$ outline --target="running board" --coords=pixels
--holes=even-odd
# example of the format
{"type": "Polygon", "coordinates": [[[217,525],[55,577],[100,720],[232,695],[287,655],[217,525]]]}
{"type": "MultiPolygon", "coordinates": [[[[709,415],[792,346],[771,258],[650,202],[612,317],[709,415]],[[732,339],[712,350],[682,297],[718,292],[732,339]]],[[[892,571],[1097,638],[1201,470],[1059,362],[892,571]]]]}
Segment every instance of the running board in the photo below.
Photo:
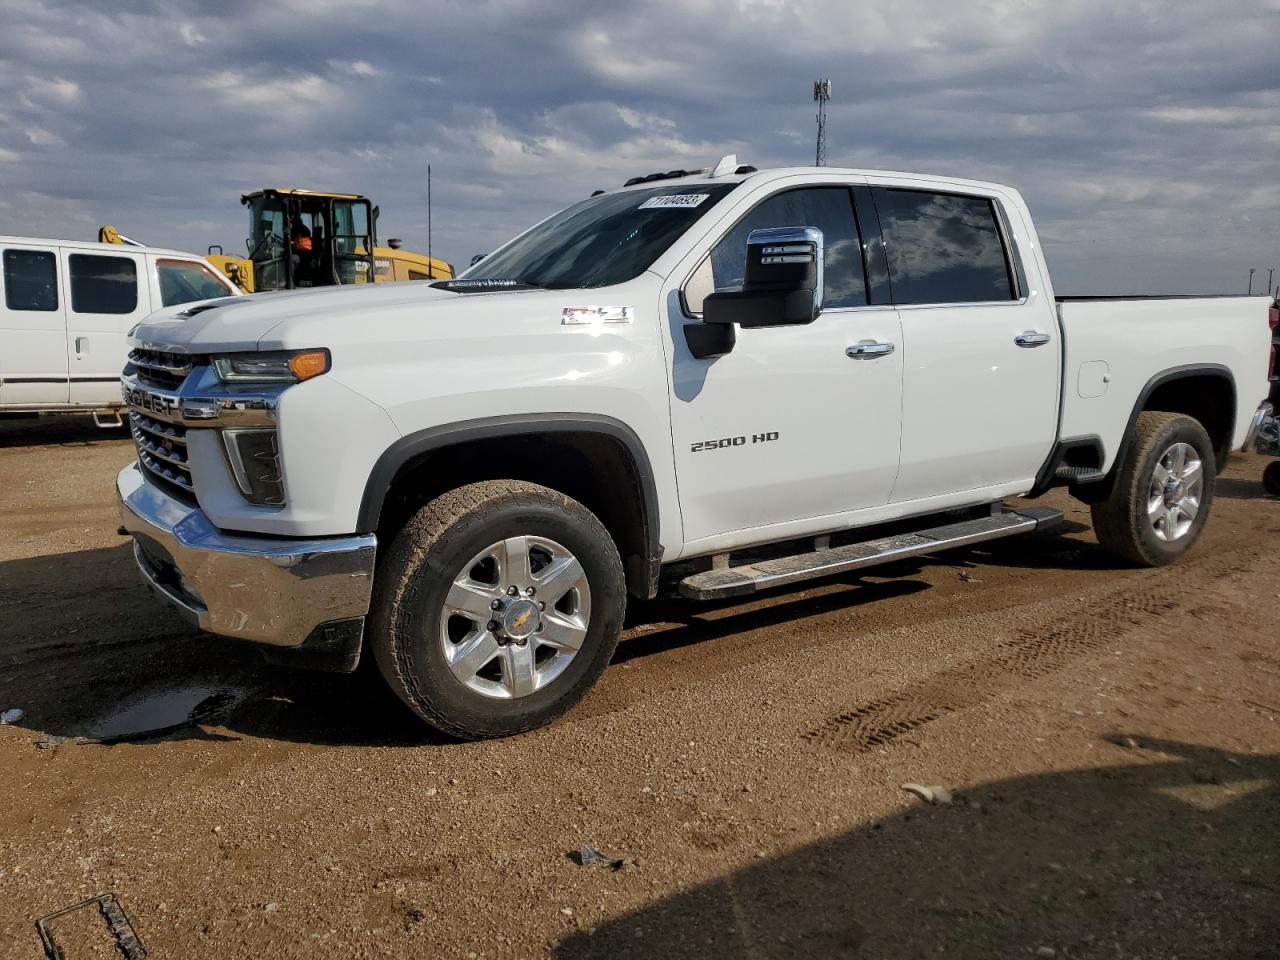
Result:
{"type": "Polygon", "coordinates": [[[762,561],[742,566],[709,570],[683,578],[678,585],[680,594],[691,599],[706,600],[745,596],[765,589],[922,555],[999,538],[1055,527],[1063,521],[1063,511],[1046,507],[1029,507],[1022,509],[930,528],[910,533],[762,561]]]}

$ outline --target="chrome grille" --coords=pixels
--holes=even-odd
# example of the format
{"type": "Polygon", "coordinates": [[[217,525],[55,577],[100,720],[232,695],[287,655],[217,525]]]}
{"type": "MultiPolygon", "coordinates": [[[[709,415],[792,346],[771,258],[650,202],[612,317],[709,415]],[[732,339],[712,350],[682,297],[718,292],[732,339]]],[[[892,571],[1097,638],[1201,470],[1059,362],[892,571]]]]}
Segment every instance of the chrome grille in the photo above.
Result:
{"type": "Polygon", "coordinates": [[[165,486],[188,499],[195,498],[191,471],[189,466],[185,426],[160,421],[131,409],[129,416],[131,428],[140,464],[165,486]]]}
{"type": "Polygon", "coordinates": [[[193,359],[190,355],[138,348],[131,350],[128,361],[136,367],[139,382],[167,389],[175,389],[181,385],[193,368],[193,359]]]}

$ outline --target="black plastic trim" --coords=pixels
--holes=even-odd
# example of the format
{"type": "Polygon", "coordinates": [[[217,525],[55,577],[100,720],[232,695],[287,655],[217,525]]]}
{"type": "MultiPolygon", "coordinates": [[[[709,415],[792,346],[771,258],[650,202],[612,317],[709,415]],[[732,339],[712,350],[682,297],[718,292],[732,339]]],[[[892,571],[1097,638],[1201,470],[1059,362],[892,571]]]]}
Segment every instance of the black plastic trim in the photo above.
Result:
{"type": "MultiPolygon", "coordinates": [[[[1098,451],[1099,464],[1105,462],[1105,446],[1100,437],[1094,435],[1090,436],[1058,440],[1049,456],[1038,473],[1033,487],[1028,494],[1029,497],[1038,497],[1052,487],[1067,484],[1067,480],[1059,480],[1056,476],[1056,472],[1063,462],[1068,451],[1084,448],[1092,448],[1098,451]]],[[[1105,475],[1100,475],[1096,480],[1105,479],[1105,475]]],[[[1096,482],[1093,479],[1081,482],[1096,482]]]]}
{"type": "Polygon", "coordinates": [[[540,433],[599,433],[621,442],[631,457],[643,495],[646,562],[661,557],[662,551],[659,542],[659,504],[653,469],[643,443],[633,430],[621,421],[603,415],[576,413],[549,413],[475,419],[428,429],[404,436],[385,451],[375,464],[366,485],[357,521],[357,532],[376,532],[386,495],[400,469],[412,459],[436,450],[471,441],[540,433]]]}
{"type": "Polygon", "coordinates": [[[361,657],[365,616],[325,622],[316,626],[300,645],[292,647],[257,644],[257,648],[269,663],[309,670],[344,673],[355,672],[361,657]]]}

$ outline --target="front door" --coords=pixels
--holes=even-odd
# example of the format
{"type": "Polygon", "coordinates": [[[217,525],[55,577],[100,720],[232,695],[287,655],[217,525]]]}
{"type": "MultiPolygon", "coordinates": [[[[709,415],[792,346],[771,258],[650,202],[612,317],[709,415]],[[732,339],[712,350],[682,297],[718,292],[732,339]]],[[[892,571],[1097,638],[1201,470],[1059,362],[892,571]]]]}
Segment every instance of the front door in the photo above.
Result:
{"type": "Polygon", "coordinates": [[[128,331],[150,312],[149,285],[146,281],[145,255],[135,253],[102,253],[63,248],[61,252],[63,273],[67,280],[67,336],[69,348],[70,400],[73,404],[97,406],[120,402],[120,376],[128,355],[127,338],[128,331]]]}
{"type": "Polygon", "coordinates": [[[681,298],[688,322],[697,322],[706,293],[742,286],[747,234],[762,227],[816,226],[824,235],[824,309],[813,324],[736,330],[736,347],[717,359],[694,359],[684,341],[682,321],[671,324],[673,357],[671,412],[679,493],[687,549],[708,550],[801,534],[836,524],[841,513],[887,504],[898,466],[902,363],[898,316],[891,306],[869,307],[850,185],[814,185],[743,200],[740,216],[688,279],[681,298]],[[861,343],[892,344],[892,352],[850,358],[848,349],[861,343]]]}
{"type": "Polygon", "coordinates": [[[3,286],[3,300],[0,304],[0,406],[66,404],[68,397],[68,361],[65,310],[59,282],[57,254],[51,249],[5,245],[0,252],[0,282],[3,286]]]}
{"type": "Polygon", "coordinates": [[[873,190],[888,260],[893,299],[901,317],[904,345],[901,466],[891,499],[896,503],[979,490],[1001,497],[1014,488],[1028,486],[1047,457],[1056,437],[1061,347],[1053,304],[1023,288],[1029,271],[1019,269],[997,197],[948,193],[884,186],[873,190]]]}

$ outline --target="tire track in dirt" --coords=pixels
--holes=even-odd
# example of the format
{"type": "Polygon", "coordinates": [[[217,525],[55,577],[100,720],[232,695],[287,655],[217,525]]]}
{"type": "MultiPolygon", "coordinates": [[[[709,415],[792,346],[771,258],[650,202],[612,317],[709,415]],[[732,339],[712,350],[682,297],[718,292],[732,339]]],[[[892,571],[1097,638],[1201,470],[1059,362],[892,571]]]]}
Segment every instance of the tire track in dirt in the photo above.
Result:
{"type": "Polygon", "coordinates": [[[1052,620],[1040,627],[1027,627],[997,644],[993,655],[949,667],[886,696],[875,699],[824,721],[801,735],[809,742],[842,752],[863,752],[887,745],[899,737],[943,717],[986,702],[1016,681],[1035,681],[1056,672],[1077,658],[1101,650],[1162,616],[1180,610],[1194,612],[1186,602],[1188,596],[1196,597],[1197,607],[1204,599],[1183,589],[1184,580],[1193,579],[1206,582],[1249,570],[1265,551],[1255,548],[1218,554],[1153,571],[1142,580],[1123,582],[1079,611],[1052,620]]]}

